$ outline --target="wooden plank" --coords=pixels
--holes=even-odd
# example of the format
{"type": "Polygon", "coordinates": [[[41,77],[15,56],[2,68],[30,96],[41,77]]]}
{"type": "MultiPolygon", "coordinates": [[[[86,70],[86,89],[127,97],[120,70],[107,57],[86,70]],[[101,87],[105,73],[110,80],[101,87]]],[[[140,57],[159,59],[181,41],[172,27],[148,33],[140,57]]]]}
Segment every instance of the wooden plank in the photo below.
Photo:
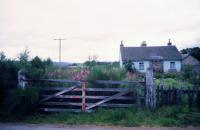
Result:
{"type": "MultiPolygon", "coordinates": [[[[129,90],[128,88],[86,88],[86,91],[103,92],[105,91],[110,92],[119,92],[129,90]]],[[[46,91],[54,91],[52,90],[60,91],[69,89],[70,88],[62,87],[46,87],[41,90],[46,91]]],[[[72,91],[82,91],[82,89],[81,88],[77,88],[72,91]]]]}
{"type": "Polygon", "coordinates": [[[94,91],[101,92],[118,92],[130,90],[129,91],[131,90],[128,88],[86,88],[86,91],[92,91],[96,92],[94,91]]]}
{"type": "Polygon", "coordinates": [[[131,91],[129,90],[125,90],[127,91],[123,91],[114,95],[109,97],[94,104],[90,106],[86,107],[86,110],[88,110],[97,106],[104,103],[112,100],[125,94],[131,91]]]}
{"type": "Polygon", "coordinates": [[[50,99],[54,97],[58,96],[67,92],[71,91],[76,88],[80,86],[73,86],[69,88],[62,91],[56,93],[48,97],[43,98],[40,102],[42,102],[50,99]]]}
{"type": "Polygon", "coordinates": [[[105,84],[111,84],[115,85],[119,84],[126,85],[133,84],[137,84],[138,83],[143,85],[144,83],[144,81],[122,81],[108,80],[97,80],[91,81],[93,80],[88,80],[86,81],[92,83],[105,84]]]}
{"type": "MultiPolygon", "coordinates": [[[[41,105],[45,105],[49,106],[53,105],[62,106],[69,106],[67,105],[73,106],[77,106],[81,107],[82,105],[82,103],[74,103],[68,102],[70,103],[64,102],[43,102],[45,103],[41,103],[41,105]]],[[[107,103],[98,105],[100,107],[123,107],[121,108],[126,107],[132,107],[136,105],[134,104],[128,104],[114,103],[107,103]]],[[[90,106],[96,104],[94,103],[86,103],[86,106],[90,106]]]]}
{"type": "MultiPolygon", "coordinates": [[[[81,110],[79,109],[73,109],[59,108],[39,108],[39,110],[46,112],[68,112],[66,111],[73,112],[81,112],[81,110]]],[[[86,110],[86,112],[92,112],[92,110],[86,110]]]]}
{"type": "MultiPolygon", "coordinates": [[[[59,98],[74,99],[80,99],[83,97],[79,95],[71,95],[73,96],[67,95],[58,95],[60,96],[56,96],[55,98],[59,98]]],[[[109,97],[111,96],[86,96],[86,99],[104,99],[109,97]]],[[[131,96],[119,96],[121,97],[117,97],[116,99],[125,100],[131,100],[135,99],[131,96]]],[[[42,97],[47,97],[51,95],[49,95],[42,95],[42,97]]],[[[142,98],[141,96],[140,98],[142,98]]]]}
{"type": "Polygon", "coordinates": [[[58,79],[40,79],[40,81],[54,82],[61,83],[68,83],[81,84],[81,81],[76,80],[72,80],[58,79]]]}

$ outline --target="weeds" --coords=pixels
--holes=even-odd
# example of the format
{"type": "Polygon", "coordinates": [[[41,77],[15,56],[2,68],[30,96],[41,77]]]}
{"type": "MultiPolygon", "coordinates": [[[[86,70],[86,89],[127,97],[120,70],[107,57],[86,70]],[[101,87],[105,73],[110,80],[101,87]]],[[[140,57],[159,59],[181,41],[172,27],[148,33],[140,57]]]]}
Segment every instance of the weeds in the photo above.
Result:
{"type": "Polygon", "coordinates": [[[11,117],[10,116],[10,121],[8,118],[5,120],[0,119],[2,121],[20,122],[29,123],[33,123],[37,124],[44,123],[49,123],[54,124],[59,123],[71,125],[77,125],[86,124],[91,125],[89,124],[96,125],[108,125],[129,126],[185,126],[190,125],[199,126],[200,124],[200,112],[188,112],[190,111],[184,109],[180,110],[175,107],[164,107],[160,108],[154,112],[150,112],[150,111],[144,109],[139,111],[133,108],[129,109],[108,109],[106,110],[100,109],[92,113],[72,113],[68,112],[62,113],[50,114],[44,115],[46,114],[38,114],[30,116],[26,116],[23,120],[19,120],[15,118],[11,117]]]}

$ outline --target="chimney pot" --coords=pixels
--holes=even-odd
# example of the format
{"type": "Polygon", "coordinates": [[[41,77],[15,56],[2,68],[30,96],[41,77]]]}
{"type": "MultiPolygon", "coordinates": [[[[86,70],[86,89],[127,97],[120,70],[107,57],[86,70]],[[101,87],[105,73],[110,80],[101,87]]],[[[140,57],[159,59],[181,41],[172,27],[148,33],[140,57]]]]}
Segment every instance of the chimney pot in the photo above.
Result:
{"type": "Polygon", "coordinates": [[[144,41],[141,43],[141,47],[146,47],[147,46],[146,41],[144,41]]]}
{"type": "Polygon", "coordinates": [[[172,44],[170,40],[170,38],[167,44],[169,46],[173,45],[172,44]]]}
{"type": "Polygon", "coordinates": [[[121,41],[120,47],[124,47],[123,41],[121,41]]]}

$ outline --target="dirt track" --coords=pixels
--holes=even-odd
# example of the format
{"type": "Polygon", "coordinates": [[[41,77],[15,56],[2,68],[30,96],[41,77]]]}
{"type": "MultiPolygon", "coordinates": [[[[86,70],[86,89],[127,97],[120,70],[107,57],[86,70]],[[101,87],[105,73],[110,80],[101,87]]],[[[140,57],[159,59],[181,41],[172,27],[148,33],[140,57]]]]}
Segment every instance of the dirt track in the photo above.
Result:
{"type": "Polygon", "coordinates": [[[192,126],[180,128],[181,127],[120,127],[102,126],[90,126],[86,125],[82,126],[78,126],[60,125],[46,125],[24,124],[18,124],[4,123],[0,123],[0,130],[200,130],[200,127],[192,127],[192,126]]]}

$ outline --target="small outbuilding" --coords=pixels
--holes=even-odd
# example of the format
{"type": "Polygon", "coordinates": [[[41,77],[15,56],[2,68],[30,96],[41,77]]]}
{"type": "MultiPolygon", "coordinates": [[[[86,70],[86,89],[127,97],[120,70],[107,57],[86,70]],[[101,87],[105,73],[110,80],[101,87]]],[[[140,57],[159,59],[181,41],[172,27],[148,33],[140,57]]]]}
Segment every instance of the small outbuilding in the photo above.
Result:
{"type": "Polygon", "coordinates": [[[199,62],[196,58],[189,54],[182,54],[182,64],[185,65],[190,65],[195,66],[200,65],[200,60],[199,62]]]}

